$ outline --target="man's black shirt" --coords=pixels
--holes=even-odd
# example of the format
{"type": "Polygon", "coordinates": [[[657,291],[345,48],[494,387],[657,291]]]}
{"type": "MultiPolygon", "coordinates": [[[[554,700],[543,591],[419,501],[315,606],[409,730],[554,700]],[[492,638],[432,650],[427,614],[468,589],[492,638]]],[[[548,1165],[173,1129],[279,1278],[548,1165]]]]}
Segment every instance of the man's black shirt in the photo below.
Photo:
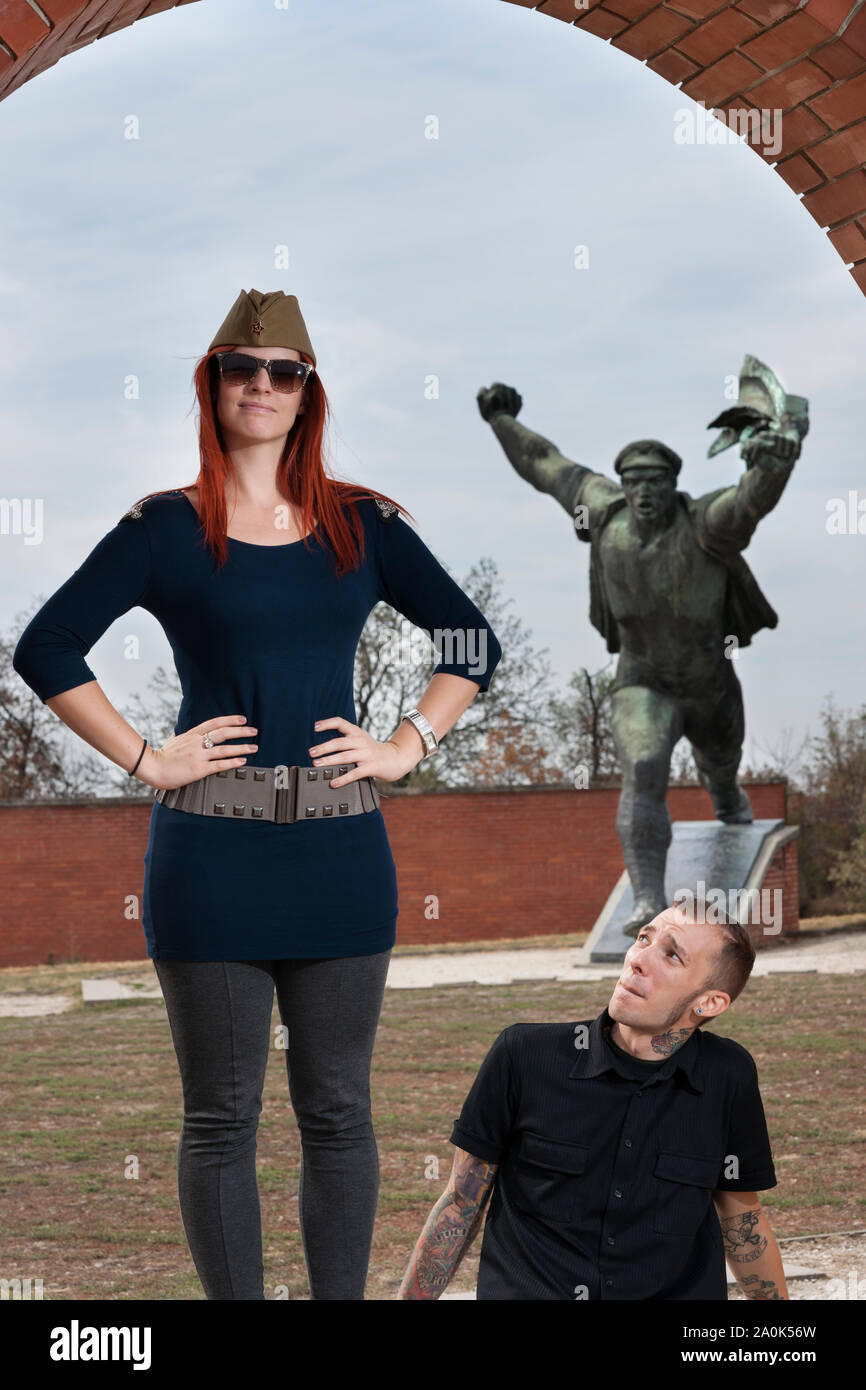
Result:
{"type": "Polygon", "coordinates": [[[699,1029],[665,1061],[653,1062],[624,1055],[606,1036],[613,1022],[606,1009],[596,1019],[577,1023],[515,1024],[501,1032],[483,1062],[450,1137],[452,1143],[480,1159],[499,1165],[483,1235],[477,1291],[478,1300],[605,1299],[727,1299],[723,1237],[712,1199],[713,1190],[760,1191],[777,1185],[754,1059],[738,1042],[699,1029]]]}

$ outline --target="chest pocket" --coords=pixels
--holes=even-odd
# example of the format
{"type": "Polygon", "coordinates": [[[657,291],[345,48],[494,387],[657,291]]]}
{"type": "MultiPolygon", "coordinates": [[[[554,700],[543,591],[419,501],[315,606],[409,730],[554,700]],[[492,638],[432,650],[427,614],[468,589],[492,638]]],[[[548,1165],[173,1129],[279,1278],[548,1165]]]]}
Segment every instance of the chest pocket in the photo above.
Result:
{"type": "Polygon", "coordinates": [[[658,1233],[680,1235],[693,1235],[703,1220],[711,1203],[712,1195],[721,1170],[721,1161],[716,1157],[669,1151],[663,1151],[658,1154],[654,1170],[656,1191],[653,1228],[658,1233]]]}
{"type": "Polygon", "coordinates": [[[527,1131],[522,1136],[514,1168],[514,1204],[540,1219],[567,1223],[573,1219],[583,1175],[587,1167],[589,1152],[588,1147],[546,1138],[527,1131]]]}

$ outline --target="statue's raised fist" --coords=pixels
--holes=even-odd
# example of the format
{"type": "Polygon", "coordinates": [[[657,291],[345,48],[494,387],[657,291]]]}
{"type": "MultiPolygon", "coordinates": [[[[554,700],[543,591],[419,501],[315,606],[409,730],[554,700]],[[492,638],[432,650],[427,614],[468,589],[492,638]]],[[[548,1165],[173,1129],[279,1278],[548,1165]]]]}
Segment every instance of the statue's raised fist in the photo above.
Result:
{"type": "Polygon", "coordinates": [[[503,413],[513,417],[517,417],[522,405],[522,397],[515,389],[503,383],[496,382],[489,388],[482,388],[477,395],[477,400],[480,412],[484,420],[489,422],[495,414],[503,413]]]}
{"type": "Polygon", "coordinates": [[[799,457],[801,446],[800,441],[794,432],[769,427],[757,431],[744,441],[741,450],[741,456],[746,463],[747,468],[762,464],[771,468],[776,461],[783,464],[788,464],[799,457]]]}

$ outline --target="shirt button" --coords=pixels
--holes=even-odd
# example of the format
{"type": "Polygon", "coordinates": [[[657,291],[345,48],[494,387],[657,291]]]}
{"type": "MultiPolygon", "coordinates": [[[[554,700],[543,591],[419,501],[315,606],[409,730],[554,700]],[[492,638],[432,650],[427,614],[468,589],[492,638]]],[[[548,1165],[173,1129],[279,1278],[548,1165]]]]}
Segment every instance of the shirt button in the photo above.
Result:
{"type": "Polygon", "coordinates": [[[629,1138],[624,1141],[625,1147],[633,1147],[632,1142],[629,1138]]]}
{"type": "Polygon", "coordinates": [[[620,1189],[616,1189],[614,1193],[615,1198],[620,1198],[622,1197],[622,1193],[620,1189]]]}
{"type": "Polygon", "coordinates": [[[614,1238],[608,1236],[607,1241],[608,1245],[614,1246],[615,1242],[614,1238]]]}
{"type": "Polygon", "coordinates": [[[609,1278],[606,1278],[605,1283],[607,1287],[609,1287],[613,1286],[613,1279],[609,1278]]]}

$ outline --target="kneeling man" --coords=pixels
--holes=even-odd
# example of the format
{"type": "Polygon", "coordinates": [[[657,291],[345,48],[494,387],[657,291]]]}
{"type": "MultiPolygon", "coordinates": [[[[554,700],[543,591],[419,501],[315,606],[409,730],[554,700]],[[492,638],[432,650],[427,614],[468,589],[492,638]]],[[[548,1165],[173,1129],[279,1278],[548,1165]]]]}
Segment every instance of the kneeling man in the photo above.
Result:
{"type": "Polygon", "coordinates": [[[756,1193],[777,1185],[754,1060],[741,1044],[700,1028],[726,1010],[747,983],[756,956],[746,929],[734,922],[704,922],[682,903],[664,911],[638,933],[607,1007],[596,1019],[581,1022],[512,1024],[499,1035],[484,1060],[449,1139],[457,1148],[448,1187],[433,1209],[414,1250],[398,1298],[431,1300],[440,1297],[478,1230],[484,1225],[477,1290],[478,1300],[723,1300],[727,1298],[725,1259],[749,1300],[788,1298],[778,1247],[756,1193]]]}

